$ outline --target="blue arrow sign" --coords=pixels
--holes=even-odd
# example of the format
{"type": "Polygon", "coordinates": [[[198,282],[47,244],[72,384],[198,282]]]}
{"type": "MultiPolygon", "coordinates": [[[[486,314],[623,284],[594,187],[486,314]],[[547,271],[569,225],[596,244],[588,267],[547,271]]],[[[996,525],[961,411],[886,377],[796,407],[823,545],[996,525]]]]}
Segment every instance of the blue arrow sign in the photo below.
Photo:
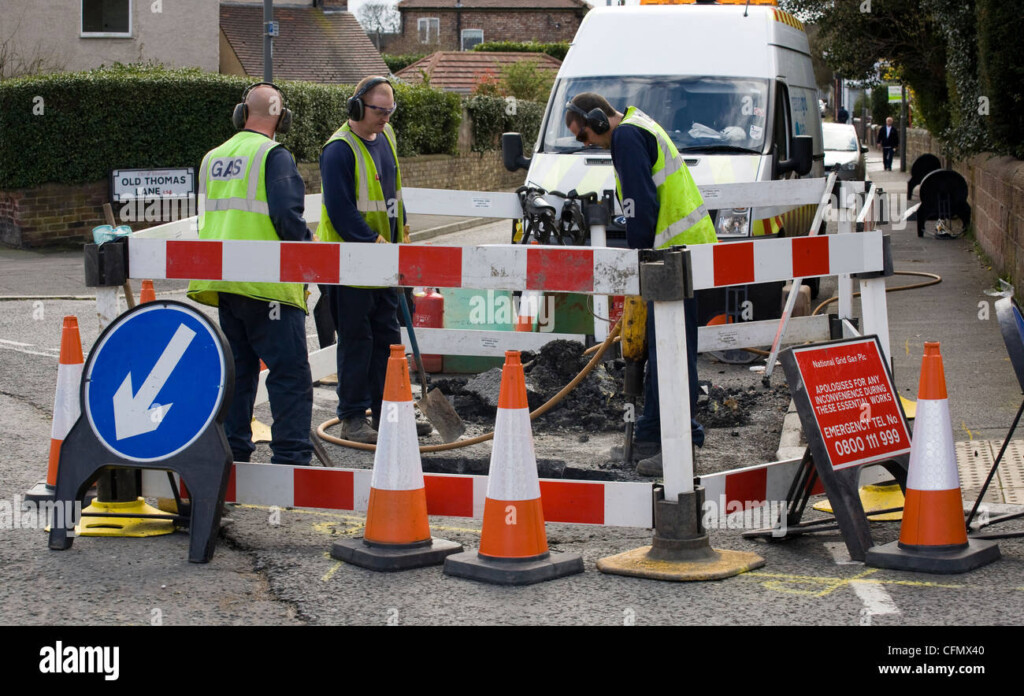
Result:
{"type": "Polygon", "coordinates": [[[83,409],[93,431],[101,443],[113,453],[133,461],[148,462],[170,458],[195,441],[217,416],[224,398],[227,370],[223,345],[216,329],[205,316],[186,305],[174,302],[162,302],[142,306],[119,317],[102,335],[91,353],[83,375],[83,409]]]}

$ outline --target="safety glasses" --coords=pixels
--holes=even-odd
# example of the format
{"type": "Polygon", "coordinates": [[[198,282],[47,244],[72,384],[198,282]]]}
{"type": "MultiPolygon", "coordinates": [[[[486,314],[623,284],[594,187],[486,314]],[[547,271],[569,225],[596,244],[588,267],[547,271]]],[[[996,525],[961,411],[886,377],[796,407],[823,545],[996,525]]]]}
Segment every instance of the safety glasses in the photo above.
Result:
{"type": "Polygon", "coordinates": [[[390,116],[392,114],[397,110],[397,103],[388,108],[384,107],[376,106],[368,104],[365,105],[366,108],[371,109],[382,115],[390,116]]]}

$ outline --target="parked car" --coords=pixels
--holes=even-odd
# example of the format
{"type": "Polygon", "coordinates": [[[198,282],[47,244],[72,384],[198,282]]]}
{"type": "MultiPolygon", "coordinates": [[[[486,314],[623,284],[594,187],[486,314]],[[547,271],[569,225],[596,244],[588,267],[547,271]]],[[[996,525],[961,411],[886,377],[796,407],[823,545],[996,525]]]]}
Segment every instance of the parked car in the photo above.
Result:
{"type": "Polygon", "coordinates": [[[860,143],[854,126],[849,124],[829,123],[822,123],[825,158],[824,162],[826,171],[831,171],[838,165],[838,179],[862,181],[866,178],[865,154],[869,149],[860,143]]]}

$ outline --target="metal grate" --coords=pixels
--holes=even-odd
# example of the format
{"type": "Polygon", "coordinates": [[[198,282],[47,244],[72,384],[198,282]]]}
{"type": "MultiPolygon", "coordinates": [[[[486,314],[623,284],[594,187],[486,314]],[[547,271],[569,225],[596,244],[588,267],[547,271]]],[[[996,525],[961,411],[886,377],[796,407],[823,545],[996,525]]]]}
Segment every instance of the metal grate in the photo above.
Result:
{"type": "MultiPolygon", "coordinates": [[[[975,440],[955,443],[959,471],[964,501],[973,501],[979,492],[999,450],[1002,446],[1003,440],[975,440]]],[[[1003,460],[983,500],[987,502],[1015,504],[1024,504],[1024,440],[1012,440],[1003,456],[1003,460]]]]}

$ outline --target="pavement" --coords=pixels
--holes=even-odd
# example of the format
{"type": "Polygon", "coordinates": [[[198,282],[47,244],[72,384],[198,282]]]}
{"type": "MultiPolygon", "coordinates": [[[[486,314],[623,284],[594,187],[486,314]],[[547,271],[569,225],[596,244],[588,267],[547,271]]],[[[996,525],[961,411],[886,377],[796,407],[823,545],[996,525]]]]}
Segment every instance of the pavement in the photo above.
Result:
{"type": "MultiPolygon", "coordinates": [[[[1001,540],[1002,560],[966,575],[951,577],[873,569],[850,561],[838,533],[825,533],[773,544],[741,538],[741,528],[710,529],[713,546],[759,553],[768,563],[760,570],[716,583],[666,583],[599,574],[596,559],[650,543],[650,530],[584,525],[547,524],[551,551],[581,553],[587,570],[581,575],[528,587],[503,588],[447,577],[436,568],[380,575],[335,561],[327,554],[334,539],[363,533],[363,515],[322,510],[276,510],[258,506],[233,506],[213,561],[202,566],[186,563],[188,538],[182,534],[141,539],[77,538],[70,551],[49,551],[42,530],[14,527],[0,514],[0,622],[7,624],[200,625],[388,625],[395,624],[464,625],[718,625],[751,626],[895,625],[956,626],[1024,623],[1024,541],[1001,540]]],[[[1004,436],[1022,396],[1003,347],[990,295],[997,275],[969,240],[944,241],[917,237],[913,226],[891,231],[897,270],[925,271],[942,275],[941,284],[887,295],[896,384],[901,393],[914,399],[924,341],[939,340],[942,345],[955,439],[975,444],[1004,436]]],[[[98,335],[92,303],[64,298],[90,295],[81,283],[81,253],[70,251],[0,251],[0,366],[0,501],[14,501],[45,474],[61,316],[77,314],[86,348],[98,335]]],[[[435,534],[475,548],[479,543],[480,521],[439,517],[431,519],[435,534]]],[[[895,192],[905,191],[905,174],[881,172],[881,155],[873,150],[868,163],[870,177],[895,192]]],[[[494,223],[453,234],[469,243],[487,233],[500,237],[508,228],[494,223]]],[[[871,525],[877,543],[896,539],[898,524],[871,525]]],[[[180,296],[183,283],[157,281],[157,292],[180,296]]],[[[423,231],[472,223],[463,219],[422,227],[423,231]]],[[[331,412],[332,404],[316,402],[314,418],[331,412]]],[[[895,275],[888,284],[900,285],[917,280],[895,275]]],[[[573,457],[573,443],[564,443],[565,459],[573,457]]]]}

